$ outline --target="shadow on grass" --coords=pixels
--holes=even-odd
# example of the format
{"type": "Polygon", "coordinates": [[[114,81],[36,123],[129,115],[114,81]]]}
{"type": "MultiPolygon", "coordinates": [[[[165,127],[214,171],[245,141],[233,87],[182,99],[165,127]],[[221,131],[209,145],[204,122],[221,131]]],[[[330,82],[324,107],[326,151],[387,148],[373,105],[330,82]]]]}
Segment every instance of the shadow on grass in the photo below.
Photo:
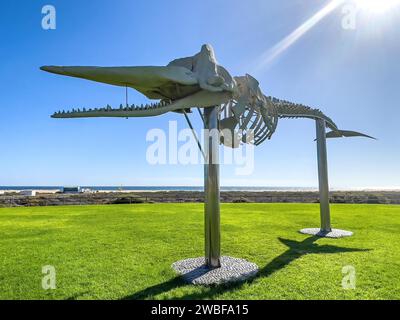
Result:
{"type": "MultiPolygon", "coordinates": [[[[177,299],[211,299],[217,295],[224,293],[233,291],[241,288],[245,283],[250,284],[259,278],[267,277],[271,275],[275,272],[281,270],[295,260],[307,254],[331,254],[349,252],[357,252],[370,251],[370,249],[348,248],[339,247],[331,245],[319,245],[314,242],[320,238],[316,236],[312,236],[300,242],[281,238],[278,238],[280,242],[287,246],[289,248],[284,252],[276,257],[265,266],[261,268],[256,276],[244,282],[222,284],[217,286],[203,287],[206,289],[201,292],[197,292],[185,295],[177,299]]],[[[188,285],[179,275],[169,281],[149,287],[143,290],[123,298],[125,300],[136,300],[151,299],[160,294],[165,293],[171,290],[188,285]]]]}

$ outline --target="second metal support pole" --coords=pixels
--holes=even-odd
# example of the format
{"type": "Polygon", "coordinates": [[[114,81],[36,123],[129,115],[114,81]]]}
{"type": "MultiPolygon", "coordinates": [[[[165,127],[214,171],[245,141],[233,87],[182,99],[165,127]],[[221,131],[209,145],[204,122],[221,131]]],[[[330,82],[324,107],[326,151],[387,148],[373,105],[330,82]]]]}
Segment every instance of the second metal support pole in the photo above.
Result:
{"type": "Polygon", "coordinates": [[[316,122],[316,134],[317,148],[318,170],[319,187],[320,201],[320,210],[321,226],[321,230],[325,232],[330,232],[331,230],[330,212],[329,195],[328,171],[327,158],[326,135],[326,125],[325,120],[317,119],[316,122]]]}

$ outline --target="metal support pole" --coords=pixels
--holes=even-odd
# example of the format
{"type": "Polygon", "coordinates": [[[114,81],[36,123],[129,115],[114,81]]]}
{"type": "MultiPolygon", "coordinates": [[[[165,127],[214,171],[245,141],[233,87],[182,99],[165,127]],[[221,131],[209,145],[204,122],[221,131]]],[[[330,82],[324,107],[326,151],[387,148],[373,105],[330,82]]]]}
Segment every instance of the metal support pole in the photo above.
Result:
{"type": "Polygon", "coordinates": [[[330,214],[329,197],[328,171],[327,160],[326,133],[326,125],[325,120],[321,119],[316,119],[316,134],[317,148],[318,170],[319,185],[320,203],[321,230],[325,232],[330,232],[331,230],[330,214]]]}
{"type": "Polygon", "coordinates": [[[218,268],[221,266],[220,261],[220,196],[219,173],[219,145],[218,122],[218,106],[214,107],[209,107],[204,109],[204,128],[210,133],[205,135],[205,141],[204,145],[206,156],[204,168],[205,210],[205,257],[206,263],[209,268],[218,268]]]}

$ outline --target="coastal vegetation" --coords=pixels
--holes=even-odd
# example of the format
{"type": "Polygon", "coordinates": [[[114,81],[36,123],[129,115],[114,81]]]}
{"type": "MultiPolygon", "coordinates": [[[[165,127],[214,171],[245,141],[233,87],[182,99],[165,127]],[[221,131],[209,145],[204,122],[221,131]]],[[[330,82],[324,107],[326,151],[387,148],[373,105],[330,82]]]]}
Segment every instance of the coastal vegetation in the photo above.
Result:
{"type": "MultiPolygon", "coordinates": [[[[36,196],[29,196],[21,195],[16,192],[10,192],[0,195],[0,207],[41,206],[88,205],[115,204],[154,203],[183,203],[204,202],[204,193],[200,191],[163,191],[107,192],[78,193],[74,194],[44,193],[43,191],[36,193],[36,196]]],[[[319,203],[319,193],[316,191],[221,191],[221,202],[228,203],[319,203]]],[[[394,191],[334,191],[330,192],[330,203],[336,203],[361,204],[400,204],[400,192],[396,190],[394,191]]]]}

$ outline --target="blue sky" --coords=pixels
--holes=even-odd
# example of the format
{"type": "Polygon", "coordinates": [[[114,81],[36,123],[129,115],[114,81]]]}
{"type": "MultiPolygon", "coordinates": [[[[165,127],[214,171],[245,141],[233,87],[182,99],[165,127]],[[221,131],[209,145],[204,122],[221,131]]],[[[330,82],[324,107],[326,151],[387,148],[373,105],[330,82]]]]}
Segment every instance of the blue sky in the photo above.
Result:
{"type": "MultiPolygon", "coordinates": [[[[108,1],[35,1],[7,0],[2,2],[0,37],[0,84],[2,95],[0,107],[0,134],[1,138],[0,185],[202,185],[203,165],[176,165],[152,166],[146,162],[146,133],[153,128],[167,129],[168,121],[177,120],[180,128],[186,128],[184,118],[176,113],[147,119],[84,119],[64,120],[52,119],[48,116],[60,108],[114,106],[124,102],[124,89],[72,78],[56,76],[39,71],[40,65],[92,65],[107,66],[140,65],[165,65],[172,59],[196,54],[203,43],[211,43],[215,49],[218,61],[234,75],[242,75],[251,70],[266,94],[320,108],[342,128],[364,132],[377,137],[379,141],[357,138],[328,141],[330,185],[337,188],[380,187],[400,187],[400,136],[399,132],[400,110],[400,12],[398,8],[379,15],[358,14],[356,30],[342,29],[343,12],[340,7],[327,16],[288,49],[263,68],[256,68],[263,54],[326,5],[329,1],[318,0],[188,1],[134,1],[130,0],[108,1]],[[41,8],[48,3],[54,5],[57,11],[57,29],[44,31],[41,27],[41,8]]],[[[273,139],[256,148],[254,174],[242,177],[234,174],[234,166],[221,167],[221,185],[290,186],[317,186],[315,128],[312,120],[281,120],[273,139]]],[[[130,90],[130,102],[146,102],[142,95],[130,90]]],[[[194,113],[193,118],[199,125],[199,120],[194,113]]]]}

